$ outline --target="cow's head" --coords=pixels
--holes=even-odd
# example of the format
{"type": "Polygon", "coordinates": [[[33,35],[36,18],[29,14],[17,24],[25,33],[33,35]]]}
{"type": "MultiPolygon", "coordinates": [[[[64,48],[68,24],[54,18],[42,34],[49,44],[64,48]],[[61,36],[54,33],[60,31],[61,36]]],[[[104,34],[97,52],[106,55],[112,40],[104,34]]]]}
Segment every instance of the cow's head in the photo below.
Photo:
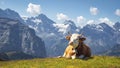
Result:
{"type": "Polygon", "coordinates": [[[77,47],[79,43],[83,42],[83,41],[87,39],[81,35],[83,34],[79,34],[75,33],[76,34],[73,34],[66,36],[66,39],[69,40],[69,45],[73,45],[73,46],[77,47]]]}

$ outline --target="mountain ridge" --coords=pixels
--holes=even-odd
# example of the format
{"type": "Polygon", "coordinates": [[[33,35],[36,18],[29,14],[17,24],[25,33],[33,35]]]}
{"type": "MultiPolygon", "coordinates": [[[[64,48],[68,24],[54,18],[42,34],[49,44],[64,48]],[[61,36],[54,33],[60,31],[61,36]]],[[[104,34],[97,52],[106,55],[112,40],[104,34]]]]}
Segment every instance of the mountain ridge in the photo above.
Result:
{"type": "Polygon", "coordinates": [[[107,51],[113,47],[114,47],[115,44],[120,44],[120,40],[119,35],[120,37],[120,31],[118,30],[120,30],[119,26],[120,28],[119,22],[116,23],[112,26],[114,27],[111,27],[107,24],[104,22],[105,23],[95,24],[88,24],[83,27],[84,28],[77,27],[73,21],[69,20],[65,20],[65,22],[63,23],[57,23],[53,21],[44,14],[41,14],[35,17],[28,18],[28,19],[23,22],[31,28],[35,30],[36,34],[40,37],[45,41],[45,45],[47,52],[47,56],[53,56],[62,55],[62,52],[64,52],[64,47],[68,46],[67,45],[67,42],[65,40],[65,36],[68,35],[68,32],[73,33],[83,33],[83,35],[88,39],[84,42],[89,46],[90,46],[90,47],[94,56],[94,54],[98,54],[98,55],[103,53],[107,51]],[[61,49],[59,48],[60,46],[61,48],[61,49]],[[59,52],[61,53],[56,53],[59,52]]]}
{"type": "MultiPolygon", "coordinates": [[[[24,54],[24,55],[26,54],[31,55],[35,57],[46,57],[45,46],[44,48],[44,43],[41,38],[40,38],[35,35],[35,31],[27,26],[23,24],[18,20],[15,20],[7,18],[1,18],[0,16],[0,53],[5,53],[14,51],[17,52],[13,54],[16,54],[20,52],[23,52],[20,54],[24,54]]],[[[19,59],[19,57],[16,57],[16,59],[19,59]]]]}

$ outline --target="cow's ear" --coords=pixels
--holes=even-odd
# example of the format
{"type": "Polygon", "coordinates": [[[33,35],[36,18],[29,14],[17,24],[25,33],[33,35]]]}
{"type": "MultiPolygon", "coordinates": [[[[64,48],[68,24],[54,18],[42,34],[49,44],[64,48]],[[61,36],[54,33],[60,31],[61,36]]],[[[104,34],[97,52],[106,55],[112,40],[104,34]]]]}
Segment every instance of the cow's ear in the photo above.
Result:
{"type": "Polygon", "coordinates": [[[65,37],[67,38],[65,39],[70,40],[71,36],[69,35],[65,37]]]}
{"type": "Polygon", "coordinates": [[[80,39],[83,41],[87,39],[84,37],[80,39]]]}
{"type": "Polygon", "coordinates": [[[83,41],[87,39],[84,37],[79,37],[79,41],[81,41],[82,42],[83,41]]]}

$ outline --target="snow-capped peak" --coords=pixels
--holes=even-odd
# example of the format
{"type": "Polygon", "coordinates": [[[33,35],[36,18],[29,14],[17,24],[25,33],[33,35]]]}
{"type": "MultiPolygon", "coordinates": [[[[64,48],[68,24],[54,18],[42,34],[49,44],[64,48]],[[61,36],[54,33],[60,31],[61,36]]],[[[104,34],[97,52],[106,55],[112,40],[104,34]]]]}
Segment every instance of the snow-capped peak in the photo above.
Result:
{"type": "Polygon", "coordinates": [[[104,28],[102,26],[98,25],[96,25],[96,30],[101,31],[103,31],[104,28]]]}
{"type": "Polygon", "coordinates": [[[91,29],[93,29],[99,31],[103,31],[104,29],[101,25],[97,24],[90,24],[86,26],[91,29]]]}
{"type": "Polygon", "coordinates": [[[70,29],[69,24],[64,25],[66,24],[54,24],[52,25],[58,29],[58,32],[60,32],[64,34],[66,34],[70,29]]]}

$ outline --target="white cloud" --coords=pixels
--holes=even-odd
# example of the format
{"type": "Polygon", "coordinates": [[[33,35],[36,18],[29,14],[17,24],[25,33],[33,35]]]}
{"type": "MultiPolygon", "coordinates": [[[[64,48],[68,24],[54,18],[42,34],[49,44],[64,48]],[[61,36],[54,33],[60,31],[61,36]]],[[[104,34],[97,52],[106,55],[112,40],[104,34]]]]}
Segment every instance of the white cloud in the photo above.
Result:
{"type": "Polygon", "coordinates": [[[111,26],[112,27],[113,26],[113,22],[108,19],[110,18],[105,17],[104,18],[100,18],[99,21],[101,23],[105,23],[111,26]]]}
{"type": "Polygon", "coordinates": [[[90,7],[90,13],[93,15],[97,15],[99,11],[98,12],[98,8],[94,7],[90,7]]]}
{"type": "Polygon", "coordinates": [[[62,13],[57,13],[56,17],[57,15],[57,20],[67,20],[68,18],[68,16],[62,13]]]}
{"type": "Polygon", "coordinates": [[[88,19],[87,24],[95,24],[95,21],[93,20],[89,20],[88,19]]]}
{"type": "Polygon", "coordinates": [[[115,14],[118,16],[120,16],[120,9],[116,9],[115,14]]]}
{"type": "Polygon", "coordinates": [[[79,16],[78,18],[77,16],[77,23],[79,23],[85,21],[85,18],[83,16],[79,16]]]}
{"type": "Polygon", "coordinates": [[[76,20],[77,20],[77,24],[76,22],[77,26],[78,26],[82,27],[86,25],[86,18],[82,16],[78,16],[76,20]]]}
{"type": "Polygon", "coordinates": [[[28,5],[27,12],[31,14],[32,15],[37,15],[41,13],[41,9],[40,5],[29,3],[28,5]]]}

